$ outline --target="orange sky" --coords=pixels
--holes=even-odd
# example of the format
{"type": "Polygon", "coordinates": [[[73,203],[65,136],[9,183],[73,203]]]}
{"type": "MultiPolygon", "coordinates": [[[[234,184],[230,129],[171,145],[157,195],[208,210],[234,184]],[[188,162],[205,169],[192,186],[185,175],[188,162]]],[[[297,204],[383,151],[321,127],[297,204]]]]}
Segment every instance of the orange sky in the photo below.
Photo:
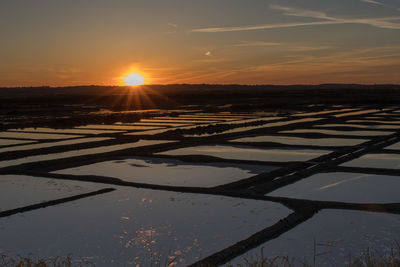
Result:
{"type": "Polygon", "coordinates": [[[158,84],[175,83],[229,83],[252,84],[307,84],[330,83],[400,83],[400,3],[396,0],[335,0],[283,0],[277,1],[255,0],[251,1],[227,0],[168,0],[130,0],[90,0],[84,1],[17,0],[0,2],[0,32],[2,39],[0,54],[0,86],[75,85],[120,85],[124,76],[131,72],[141,73],[148,83],[158,84]]]}

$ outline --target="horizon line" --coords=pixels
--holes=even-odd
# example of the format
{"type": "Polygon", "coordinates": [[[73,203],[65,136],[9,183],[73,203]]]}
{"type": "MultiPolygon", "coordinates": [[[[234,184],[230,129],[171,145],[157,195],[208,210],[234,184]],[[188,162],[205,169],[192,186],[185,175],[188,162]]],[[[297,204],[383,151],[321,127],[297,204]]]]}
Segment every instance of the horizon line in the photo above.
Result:
{"type": "Polygon", "coordinates": [[[34,85],[28,86],[30,85],[24,86],[0,86],[1,89],[10,88],[57,88],[80,87],[128,87],[137,88],[149,86],[181,86],[185,85],[202,86],[208,86],[206,85],[213,86],[315,86],[338,85],[348,85],[371,86],[382,86],[386,85],[395,86],[400,86],[400,82],[398,83],[320,83],[316,84],[310,83],[305,83],[283,84],[252,84],[232,83],[226,84],[220,83],[222,84],[214,83],[180,83],[158,84],[148,84],[135,86],[123,85],[98,85],[94,84],[86,85],[62,85],[58,86],[54,85],[34,85]]]}

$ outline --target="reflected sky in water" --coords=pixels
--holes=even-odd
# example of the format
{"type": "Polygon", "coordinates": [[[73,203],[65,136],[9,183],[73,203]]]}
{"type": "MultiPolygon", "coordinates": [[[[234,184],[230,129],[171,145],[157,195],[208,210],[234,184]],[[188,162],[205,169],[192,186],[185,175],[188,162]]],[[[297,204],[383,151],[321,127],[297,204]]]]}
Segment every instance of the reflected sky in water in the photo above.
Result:
{"type": "Polygon", "coordinates": [[[280,162],[297,161],[305,161],[331,152],[330,151],[322,150],[294,149],[288,148],[276,149],[258,148],[243,146],[228,146],[216,145],[214,146],[199,146],[183,148],[168,151],[159,153],[157,154],[166,155],[206,155],[230,159],[247,160],[270,161],[280,162]]]}
{"type": "Polygon", "coordinates": [[[62,146],[67,145],[84,143],[100,141],[109,140],[113,139],[114,138],[100,137],[95,137],[93,138],[81,138],[69,140],[41,143],[37,144],[23,145],[4,148],[0,148],[0,152],[17,151],[27,150],[44,148],[51,147],[62,146]]]}
{"type": "Polygon", "coordinates": [[[74,128],[66,129],[62,129],[44,128],[38,127],[36,128],[29,128],[17,129],[13,129],[13,131],[22,131],[29,132],[48,133],[57,133],[66,134],[70,133],[77,134],[96,134],[113,133],[117,133],[121,131],[107,130],[100,130],[80,129],[74,128]]]}
{"type": "Polygon", "coordinates": [[[281,133],[317,133],[331,135],[339,135],[360,136],[360,137],[367,136],[382,136],[392,134],[395,132],[381,131],[369,131],[365,130],[355,131],[341,131],[337,130],[317,129],[295,129],[297,130],[293,130],[281,131],[281,133]]]}
{"type": "Polygon", "coordinates": [[[0,205],[0,211],[9,210],[56,199],[80,194],[87,193],[105,188],[110,186],[102,184],[85,182],[81,182],[65,180],[60,180],[37,177],[18,175],[0,175],[0,194],[1,198],[0,205]]]}
{"type": "Polygon", "coordinates": [[[277,238],[265,243],[232,261],[233,264],[240,263],[244,263],[245,258],[260,257],[262,247],[264,256],[270,258],[276,256],[288,256],[297,260],[295,264],[301,266],[301,262],[305,261],[309,264],[313,264],[314,252],[314,238],[316,242],[316,263],[320,266],[333,266],[341,266],[352,257],[352,259],[360,255],[368,249],[380,259],[383,254],[390,254],[392,248],[397,249],[396,241],[400,240],[400,215],[364,212],[360,211],[332,210],[323,210],[307,221],[299,225],[295,228],[283,234],[277,238]]]}
{"type": "Polygon", "coordinates": [[[368,154],[361,157],[342,164],[340,166],[357,167],[380,168],[393,169],[399,169],[400,167],[400,154],[385,154],[381,153],[383,154],[368,154]]]}
{"type": "Polygon", "coordinates": [[[25,140],[9,139],[0,139],[0,146],[17,145],[22,144],[26,144],[36,142],[36,141],[25,140]]]}
{"type": "Polygon", "coordinates": [[[81,137],[83,136],[76,135],[58,134],[42,133],[38,133],[18,132],[6,131],[4,132],[0,132],[0,138],[4,137],[8,138],[27,139],[39,139],[37,140],[44,139],[67,139],[81,137]]]}
{"type": "Polygon", "coordinates": [[[210,164],[201,164],[185,163],[179,160],[150,158],[132,158],[128,159],[101,162],[94,164],[57,171],[55,173],[78,175],[96,175],[114,177],[133,182],[164,185],[185,186],[193,186],[210,187],[225,184],[253,176],[260,173],[270,171],[278,168],[271,166],[263,166],[239,164],[228,164],[224,163],[210,164]]]}
{"type": "Polygon", "coordinates": [[[400,177],[383,175],[376,175],[357,173],[331,172],[333,173],[322,173],[316,174],[289,185],[276,190],[267,195],[276,196],[316,200],[361,203],[396,203],[400,202],[400,195],[397,193],[400,186],[400,177]]]}
{"type": "Polygon", "coordinates": [[[174,262],[179,266],[185,266],[239,241],[287,216],[291,211],[279,204],[269,202],[239,199],[209,195],[179,193],[151,190],[115,187],[117,191],[31,212],[0,219],[0,248],[12,251],[18,251],[22,256],[32,252],[35,256],[43,257],[73,253],[74,258],[89,258],[100,266],[126,266],[130,264],[144,266],[148,266],[153,262],[176,258],[174,262]]]}
{"type": "Polygon", "coordinates": [[[119,145],[102,146],[91,148],[77,150],[73,150],[65,152],[47,154],[43,155],[28,156],[28,157],[18,159],[3,161],[0,162],[0,167],[4,167],[20,165],[20,164],[36,162],[51,160],[66,158],[78,156],[94,154],[103,153],[120,150],[132,148],[152,145],[166,143],[170,142],[172,141],[152,140],[140,140],[133,143],[117,144],[119,145]]]}
{"type": "Polygon", "coordinates": [[[246,137],[233,140],[231,142],[273,142],[292,145],[325,146],[352,146],[357,145],[368,140],[365,139],[355,139],[333,138],[308,138],[281,136],[253,136],[251,137],[246,137]]]}

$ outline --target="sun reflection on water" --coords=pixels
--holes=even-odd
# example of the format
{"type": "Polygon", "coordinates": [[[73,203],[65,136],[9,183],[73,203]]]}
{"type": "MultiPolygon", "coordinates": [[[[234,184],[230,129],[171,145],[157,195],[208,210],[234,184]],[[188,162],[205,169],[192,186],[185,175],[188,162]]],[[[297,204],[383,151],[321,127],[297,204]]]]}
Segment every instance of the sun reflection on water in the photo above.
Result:
{"type": "MultiPolygon", "coordinates": [[[[196,248],[200,251],[198,238],[193,237],[193,242],[182,249],[178,242],[182,238],[176,236],[176,232],[171,230],[172,226],[171,224],[165,224],[157,227],[153,226],[142,227],[136,230],[132,236],[127,230],[123,230],[119,236],[119,244],[126,249],[134,250],[139,249],[140,253],[137,253],[129,264],[135,266],[141,266],[167,264],[167,266],[173,266],[186,264],[185,261],[185,254],[189,253],[196,248]],[[165,238],[170,240],[170,246],[161,246],[161,244],[165,244],[165,238]]],[[[121,217],[124,223],[128,223],[129,217],[121,217]]]]}

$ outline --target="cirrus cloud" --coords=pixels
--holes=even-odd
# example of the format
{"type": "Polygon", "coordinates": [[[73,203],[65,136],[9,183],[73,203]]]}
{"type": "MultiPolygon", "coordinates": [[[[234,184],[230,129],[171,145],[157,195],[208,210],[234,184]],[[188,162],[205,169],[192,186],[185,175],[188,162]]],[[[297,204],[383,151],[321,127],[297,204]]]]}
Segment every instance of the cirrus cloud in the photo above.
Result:
{"type": "MultiPolygon", "coordinates": [[[[300,17],[314,19],[312,20],[318,19],[318,21],[285,23],[271,24],[250,25],[229,27],[216,27],[200,28],[192,30],[190,32],[203,33],[232,32],[241,31],[264,30],[268,29],[287,28],[320,25],[347,24],[363,24],[378,28],[400,30],[400,16],[371,18],[345,18],[334,16],[328,16],[325,12],[312,10],[301,9],[292,7],[277,5],[270,5],[270,9],[282,11],[285,16],[300,17]]],[[[375,0],[364,0],[370,2],[375,0]]]]}
{"type": "Polygon", "coordinates": [[[383,3],[373,0],[361,0],[361,2],[370,3],[370,4],[379,5],[383,5],[383,3]]]}

